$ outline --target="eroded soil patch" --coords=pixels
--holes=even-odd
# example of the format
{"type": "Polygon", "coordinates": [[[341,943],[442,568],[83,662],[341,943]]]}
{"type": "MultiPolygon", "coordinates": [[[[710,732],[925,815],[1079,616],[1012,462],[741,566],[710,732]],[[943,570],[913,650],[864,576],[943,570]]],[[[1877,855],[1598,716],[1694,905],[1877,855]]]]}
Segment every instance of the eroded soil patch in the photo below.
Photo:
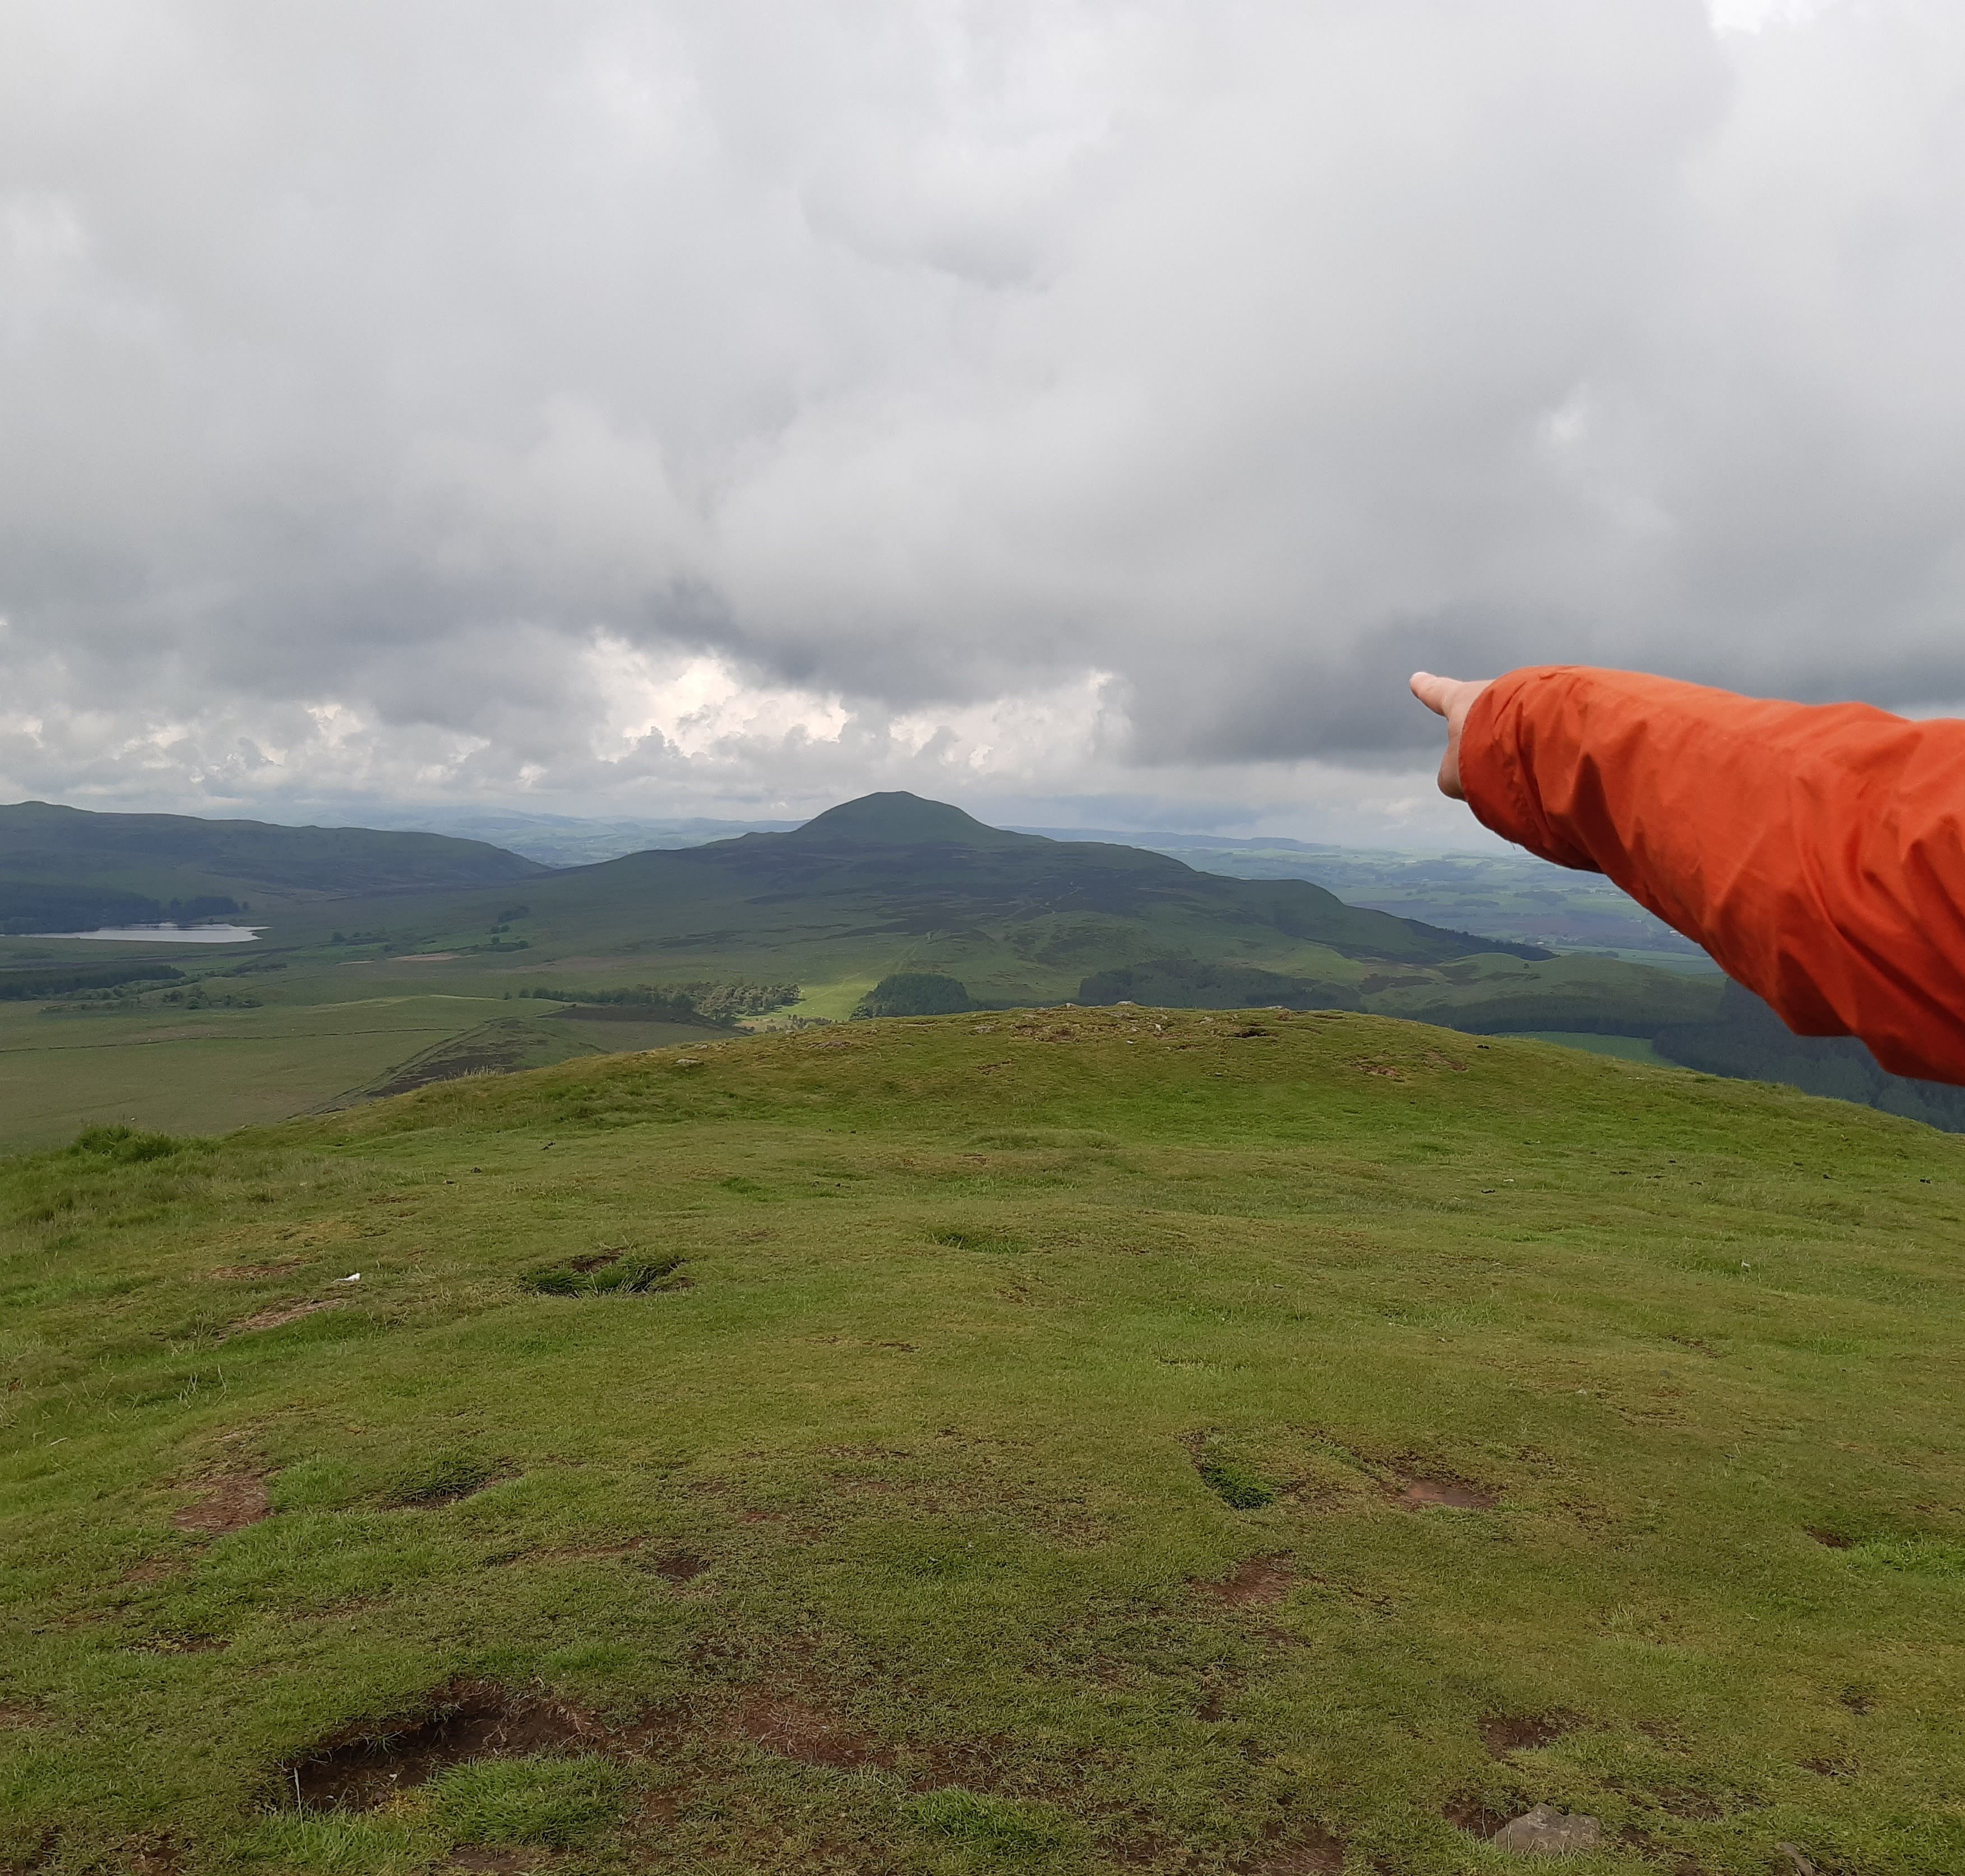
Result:
{"type": "Polygon", "coordinates": [[[343,1298],[307,1301],[273,1306],[233,1324],[227,1334],[236,1334],[268,1330],[285,1325],[313,1314],[343,1307],[343,1298]]]}
{"type": "Polygon", "coordinates": [[[1515,1751],[1541,1749],[1574,1729],[1575,1721],[1566,1716],[1545,1715],[1532,1717],[1489,1716],[1479,1723],[1482,1742],[1491,1756],[1499,1759],[1515,1751]]]}
{"type": "Polygon", "coordinates": [[[842,1717],[791,1698],[758,1695],[745,1701],[731,1718],[732,1734],[783,1756],[808,1764],[849,1768],[892,1766],[895,1752],[867,1736],[842,1717]]]}
{"type": "Polygon", "coordinates": [[[1438,1507],[1460,1509],[1491,1509],[1499,1502],[1499,1494],[1455,1479],[1412,1479],[1399,1494],[1396,1502],[1402,1508],[1413,1509],[1438,1507]]]}
{"type": "Polygon", "coordinates": [[[121,1580],[127,1585],[146,1586],[182,1573],[186,1567],[185,1559],[175,1556],[166,1556],[151,1559],[136,1565],[124,1573],[121,1580]]]}
{"type": "Polygon", "coordinates": [[[1204,1585],[1207,1594],[1223,1604],[1238,1607],[1272,1605],[1283,1600],[1295,1581],[1293,1565],[1285,1556],[1254,1557],[1244,1562],[1230,1577],[1204,1585]]]}
{"type": "Polygon", "coordinates": [[[706,1572],[712,1566],[707,1560],[686,1552],[673,1552],[656,1558],[650,1565],[654,1573],[671,1582],[680,1584],[691,1582],[706,1572]]]}
{"type": "MultiPolygon", "coordinates": [[[[265,1474],[230,1474],[204,1484],[201,1498],[173,1513],[171,1522],[179,1530],[217,1536],[231,1533],[264,1519],[271,1514],[265,1474]]],[[[128,1581],[145,1580],[133,1572],[128,1581]]]]}
{"type": "Polygon", "coordinates": [[[1344,1846],[1340,1840],[1314,1826],[1307,1829],[1286,1832],[1279,1827],[1266,1834],[1264,1842],[1254,1850],[1228,1860],[1227,1868],[1238,1876],[1334,1876],[1343,1869],[1344,1846]]]}
{"type": "Polygon", "coordinates": [[[1460,1797],[1449,1800],[1442,1808],[1442,1813],[1447,1821],[1464,1832],[1486,1841],[1491,1839],[1510,1821],[1512,1813],[1494,1809],[1478,1797],[1460,1797]]]}
{"type": "Polygon", "coordinates": [[[420,1784],[452,1766],[481,1759],[599,1749],[609,1737],[600,1723],[570,1704],[547,1698],[520,1696],[494,1684],[458,1681],[431,1694],[416,1712],[384,1720],[356,1723],[281,1766],[278,1775],[282,1790],[305,1806],[359,1811],[376,1807],[402,1790],[420,1784]]]}

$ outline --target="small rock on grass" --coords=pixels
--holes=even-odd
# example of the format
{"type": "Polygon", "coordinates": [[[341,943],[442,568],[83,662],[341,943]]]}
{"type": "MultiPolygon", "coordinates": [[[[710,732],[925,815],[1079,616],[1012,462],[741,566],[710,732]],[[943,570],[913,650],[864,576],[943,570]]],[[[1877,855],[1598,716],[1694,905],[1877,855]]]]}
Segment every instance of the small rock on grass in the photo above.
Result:
{"type": "Polygon", "coordinates": [[[1600,1820],[1587,1814],[1562,1813],[1542,1804],[1507,1823],[1491,1840],[1497,1847],[1526,1854],[1560,1855],[1594,1849],[1600,1844],[1600,1820]]]}

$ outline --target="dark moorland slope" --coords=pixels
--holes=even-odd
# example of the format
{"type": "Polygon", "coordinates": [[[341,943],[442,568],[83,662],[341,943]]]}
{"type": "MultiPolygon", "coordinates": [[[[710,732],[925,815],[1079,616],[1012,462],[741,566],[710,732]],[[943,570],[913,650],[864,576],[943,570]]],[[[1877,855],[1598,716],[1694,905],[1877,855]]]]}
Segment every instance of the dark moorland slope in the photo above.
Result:
{"type": "Polygon", "coordinates": [[[32,801],[0,806],[0,933],[84,928],[98,924],[152,922],[176,912],[186,918],[224,914],[256,892],[282,897],[352,896],[529,880],[547,869],[483,842],[430,834],[385,832],[359,828],[288,827],[250,821],[219,821],[171,815],[102,813],[32,801]]]}
{"type": "Polygon", "coordinates": [[[760,912],[789,905],[809,922],[878,920],[879,933],[902,937],[957,936],[984,924],[1078,918],[1143,922],[1196,917],[1317,943],[1348,957],[1424,963],[1487,951],[1528,959],[1549,955],[1532,947],[1502,944],[1345,905],[1333,895],[1305,881],[1242,881],[1198,872],[1179,861],[1137,848],[1057,841],[991,828],[957,808],[899,792],[869,796],[832,809],[790,832],[752,834],[687,849],[643,853],[560,875],[539,896],[548,906],[587,896],[636,892],[665,908],[693,899],[722,903],[738,897],[760,912]]]}
{"type": "Polygon", "coordinates": [[[1137,1011],[1030,1012],[845,1026],[461,1082],[331,1118],[197,1142],[110,1130],[0,1168],[6,1414],[0,1425],[0,1865],[66,1876],[116,1871],[421,1876],[471,1868],[591,1876],[833,1870],[900,1876],[1479,1876],[1509,1860],[1482,1839],[1537,1805],[1590,1821],[1590,1876],[1759,1876],[1786,1866],[1877,1876],[1951,1876],[1964,1866],[1965,1274],[1965,1142],[1838,1103],[1375,1018],[1137,1011]]]}

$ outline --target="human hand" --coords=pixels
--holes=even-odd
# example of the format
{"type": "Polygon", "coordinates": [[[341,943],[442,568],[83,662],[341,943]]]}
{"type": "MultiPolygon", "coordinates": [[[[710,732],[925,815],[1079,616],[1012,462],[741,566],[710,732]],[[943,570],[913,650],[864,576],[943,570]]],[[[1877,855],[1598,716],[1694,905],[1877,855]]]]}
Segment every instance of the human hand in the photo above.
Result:
{"type": "Polygon", "coordinates": [[[1492,681],[1465,681],[1443,677],[1423,671],[1413,674],[1409,684],[1414,697],[1446,720],[1449,738],[1437,777],[1441,792],[1455,800],[1465,799],[1460,778],[1459,758],[1462,732],[1471,705],[1492,681]]]}

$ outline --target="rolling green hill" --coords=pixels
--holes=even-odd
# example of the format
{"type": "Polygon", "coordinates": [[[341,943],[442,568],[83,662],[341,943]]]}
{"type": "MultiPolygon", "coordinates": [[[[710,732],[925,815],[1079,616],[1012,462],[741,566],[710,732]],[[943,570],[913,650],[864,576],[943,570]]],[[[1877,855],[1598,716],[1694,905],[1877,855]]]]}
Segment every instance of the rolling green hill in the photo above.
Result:
{"type": "Polygon", "coordinates": [[[101,925],[224,915],[256,895],[275,899],[343,897],[516,882],[532,878],[547,869],[484,843],[432,834],[382,832],[364,829],[291,828],[249,821],[215,821],[181,816],[102,813],[31,801],[0,807],[0,932],[77,929],[101,925]]]}
{"type": "Polygon", "coordinates": [[[1838,1103],[1376,1017],[1046,1010],[859,1025],[461,1081],[326,1118],[201,1141],[109,1131],[1,1166],[0,1863],[37,1871],[416,1876],[441,1870],[1072,1876],[1472,1876],[1520,1866],[1491,1837],[1539,1805],[1571,1820],[1577,1876],[1947,1876],[1965,1865],[1965,1649],[1964,1142],[1838,1103]]]}

